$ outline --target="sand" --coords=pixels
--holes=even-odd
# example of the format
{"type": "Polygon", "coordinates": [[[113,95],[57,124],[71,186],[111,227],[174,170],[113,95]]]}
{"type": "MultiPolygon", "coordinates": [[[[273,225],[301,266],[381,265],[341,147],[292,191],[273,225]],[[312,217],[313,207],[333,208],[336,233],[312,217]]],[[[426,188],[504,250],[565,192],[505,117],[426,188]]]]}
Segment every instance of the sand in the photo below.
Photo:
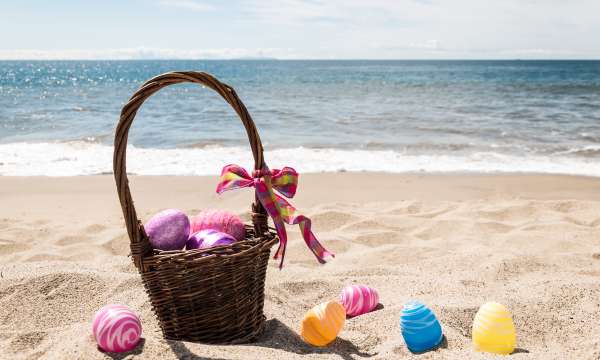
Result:
{"type": "MultiPolygon", "coordinates": [[[[338,257],[324,266],[318,264],[304,246],[296,227],[287,227],[291,238],[283,272],[271,261],[267,275],[265,313],[268,320],[265,334],[254,344],[234,346],[215,346],[163,340],[136,270],[128,256],[128,243],[112,177],[30,178],[0,177],[0,358],[55,359],[155,358],[270,359],[304,358],[329,359],[390,359],[409,358],[462,359],[494,357],[472,351],[470,336],[472,320],[479,306],[490,299],[506,304],[513,314],[518,334],[518,348],[512,359],[600,359],[600,178],[536,175],[392,175],[369,173],[303,174],[295,205],[313,220],[315,232],[338,257]],[[365,283],[378,289],[383,307],[375,312],[348,320],[338,339],[329,347],[317,349],[304,344],[296,334],[302,314],[316,303],[336,298],[344,284],[365,283]],[[126,355],[104,354],[97,349],[89,331],[94,312],[107,303],[126,303],[141,315],[144,338],[136,350],[126,355]],[[399,329],[399,313],[404,301],[415,298],[426,302],[439,316],[447,339],[438,350],[413,356],[404,345],[399,329]]],[[[216,178],[194,177],[131,177],[131,184],[139,215],[144,219],[164,208],[177,207],[191,214],[206,208],[227,208],[247,217],[252,191],[235,191],[219,196],[214,194],[216,178]]]]}

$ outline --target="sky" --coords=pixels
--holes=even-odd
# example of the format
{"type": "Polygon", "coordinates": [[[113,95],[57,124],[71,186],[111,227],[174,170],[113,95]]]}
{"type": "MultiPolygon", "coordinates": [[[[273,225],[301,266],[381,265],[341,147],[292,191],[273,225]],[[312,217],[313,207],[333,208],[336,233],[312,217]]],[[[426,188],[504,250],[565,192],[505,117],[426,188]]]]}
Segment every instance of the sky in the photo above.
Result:
{"type": "Polygon", "coordinates": [[[194,0],[107,0],[100,1],[34,0],[9,1],[2,0],[0,4],[0,59],[220,59],[245,58],[318,59],[600,59],[600,0],[326,0],[230,0],[226,1],[194,0]]]}

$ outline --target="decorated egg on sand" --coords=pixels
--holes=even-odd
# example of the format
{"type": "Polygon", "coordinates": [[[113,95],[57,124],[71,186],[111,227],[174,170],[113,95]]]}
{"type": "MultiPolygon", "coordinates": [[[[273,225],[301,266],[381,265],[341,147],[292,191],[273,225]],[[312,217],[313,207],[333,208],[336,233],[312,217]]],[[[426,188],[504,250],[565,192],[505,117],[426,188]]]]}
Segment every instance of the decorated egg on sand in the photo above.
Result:
{"type": "Polygon", "coordinates": [[[344,307],[348,316],[356,316],[367,313],[376,308],[379,303],[379,297],[378,293],[375,289],[365,285],[352,285],[344,287],[340,295],[340,302],[344,307]]]}
{"type": "Polygon", "coordinates": [[[472,339],[475,349],[479,351],[508,355],[514,351],[516,344],[516,332],[511,314],[505,306],[496,302],[489,302],[482,305],[478,311],[473,322],[472,335],[472,339]]]}
{"type": "Polygon", "coordinates": [[[324,346],[334,341],[339,333],[342,329],[346,318],[346,313],[344,307],[336,301],[328,301],[320,304],[314,307],[305,314],[302,320],[300,330],[300,334],[303,340],[308,343],[315,346],[324,346]]]}
{"type": "Polygon", "coordinates": [[[179,210],[173,209],[167,209],[155,215],[146,223],[144,227],[150,243],[153,248],[161,250],[181,250],[185,245],[189,237],[190,223],[187,215],[179,210]]]}
{"type": "Polygon", "coordinates": [[[206,249],[218,246],[223,246],[230,245],[236,242],[235,238],[229,234],[210,229],[199,231],[191,235],[186,243],[186,249],[206,249]]]}
{"type": "Polygon", "coordinates": [[[230,212],[222,210],[210,210],[199,213],[199,214],[191,218],[191,224],[190,233],[193,234],[201,230],[211,229],[226,233],[232,236],[239,241],[243,240],[245,237],[245,227],[239,216],[230,212]]]}
{"type": "Polygon", "coordinates": [[[428,351],[438,346],[443,341],[443,335],[441,326],[435,314],[424,304],[415,300],[413,300],[406,303],[403,307],[400,320],[401,332],[407,346],[410,351],[416,353],[428,351]]]}
{"type": "Polygon", "coordinates": [[[111,304],[103,307],[95,314],[92,326],[93,335],[99,347],[103,350],[109,352],[125,352],[133,350],[139,342],[142,330],[139,318],[130,308],[124,305],[116,304],[111,304]]]}

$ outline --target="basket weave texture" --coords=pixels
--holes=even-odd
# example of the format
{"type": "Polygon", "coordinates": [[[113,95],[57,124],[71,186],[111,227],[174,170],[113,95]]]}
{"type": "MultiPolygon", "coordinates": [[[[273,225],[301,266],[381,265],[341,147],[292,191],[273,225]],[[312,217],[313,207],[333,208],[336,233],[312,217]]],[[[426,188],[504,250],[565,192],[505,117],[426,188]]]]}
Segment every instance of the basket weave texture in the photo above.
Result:
{"type": "Polygon", "coordinates": [[[252,206],[252,225],[246,225],[245,239],[231,245],[202,250],[163,251],[152,249],[142,223],[137,217],[128,182],[126,167],[126,150],[129,130],[139,108],[147,98],[162,88],[174,84],[187,82],[199,84],[214,90],[236,111],[246,130],[257,170],[264,168],[263,148],[255,125],[246,108],[232,88],[205,72],[169,72],[149,80],[134,94],[123,108],[115,135],[113,166],[117,189],[130,241],[131,254],[133,261],[140,273],[154,312],[158,318],[164,337],[168,339],[221,344],[243,343],[253,341],[262,331],[266,322],[263,312],[265,276],[271,248],[279,239],[269,230],[266,212],[257,199],[252,206]]]}

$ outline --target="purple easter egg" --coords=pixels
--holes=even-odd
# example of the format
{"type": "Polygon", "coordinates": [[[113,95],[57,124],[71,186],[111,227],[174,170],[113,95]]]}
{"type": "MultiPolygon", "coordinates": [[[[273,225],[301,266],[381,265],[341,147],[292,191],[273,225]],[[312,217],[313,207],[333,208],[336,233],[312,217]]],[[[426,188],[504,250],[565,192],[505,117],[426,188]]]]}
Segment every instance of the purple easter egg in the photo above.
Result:
{"type": "Polygon", "coordinates": [[[124,305],[116,304],[111,304],[103,307],[96,313],[93,320],[92,329],[93,335],[99,347],[105,351],[112,352],[126,352],[134,349],[139,342],[142,330],[140,319],[131,309],[124,305]]]}
{"type": "Polygon", "coordinates": [[[191,235],[190,236],[186,243],[186,248],[187,250],[196,249],[200,248],[200,246],[203,242],[205,233],[213,230],[204,230],[195,233],[191,235]]]}
{"type": "Polygon", "coordinates": [[[202,230],[191,235],[189,239],[186,244],[186,249],[206,249],[218,246],[224,246],[233,244],[236,240],[234,237],[228,234],[210,229],[202,230]]]}
{"type": "Polygon", "coordinates": [[[187,215],[179,210],[173,209],[167,209],[153,216],[144,226],[146,233],[153,248],[161,250],[181,250],[185,245],[188,239],[190,228],[190,223],[187,215]]]}

